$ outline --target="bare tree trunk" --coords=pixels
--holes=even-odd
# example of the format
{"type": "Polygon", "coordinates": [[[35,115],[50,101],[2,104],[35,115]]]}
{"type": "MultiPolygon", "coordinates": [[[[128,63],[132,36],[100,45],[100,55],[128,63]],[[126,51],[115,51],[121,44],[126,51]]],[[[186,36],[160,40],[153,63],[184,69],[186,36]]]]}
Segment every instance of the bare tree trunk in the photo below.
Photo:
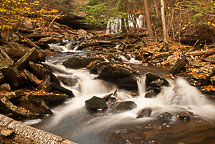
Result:
{"type": "Polygon", "coordinates": [[[147,0],[144,0],[144,6],[146,19],[147,25],[147,30],[148,28],[150,38],[154,39],[154,35],[151,23],[150,15],[149,11],[148,2],[147,0]]]}
{"type": "Polygon", "coordinates": [[[14,143],[12,144],[76,144],[59,136],[40,130],[37,129],[30,126],[27,126],[20,122],[16,121],[1,114],[0,115],[0,143],[10,144],[14,143]]]}
{"type": "Polygon", "coordinates": [[[167,31],[166,26],[165,13],[165,9],[164,0],[161,0],[161,17],[162,21],[163,33],[163,38],[165,43],[167,43],[167,31]]]}

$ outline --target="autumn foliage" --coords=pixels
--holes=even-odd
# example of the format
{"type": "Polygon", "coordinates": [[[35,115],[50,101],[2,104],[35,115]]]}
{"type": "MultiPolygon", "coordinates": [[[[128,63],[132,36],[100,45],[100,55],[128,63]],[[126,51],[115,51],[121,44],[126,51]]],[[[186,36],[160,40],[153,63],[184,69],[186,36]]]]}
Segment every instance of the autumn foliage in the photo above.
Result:
{"type": "Polygon", "coordinates": [[[33,22],[35,22],[39,20],[42,21],[46,19],[47,18],[53,18],[57,16],[58,14],[58,10],[53,9],[49,10],[44,9],[42,6],[42,1],[40,0],[30,0],[32,1],[26,0],[0,0],[0,30],[4,30],[11,29],[15,28],[16,26],[27,20],[33,22]]]}

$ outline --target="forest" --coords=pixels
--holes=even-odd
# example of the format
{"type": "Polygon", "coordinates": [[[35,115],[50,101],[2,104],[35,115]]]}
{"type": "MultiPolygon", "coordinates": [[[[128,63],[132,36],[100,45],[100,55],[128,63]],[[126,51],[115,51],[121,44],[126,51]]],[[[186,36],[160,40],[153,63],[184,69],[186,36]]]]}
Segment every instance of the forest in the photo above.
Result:
{"type": "Polygon", "coordinates": [[[7,144],[13,143],[22,144],[52,143],[59,144],[181,144],[214,144],[215,140],[215,0],[81,0],[0,0],[0,143],[7,144]]]}

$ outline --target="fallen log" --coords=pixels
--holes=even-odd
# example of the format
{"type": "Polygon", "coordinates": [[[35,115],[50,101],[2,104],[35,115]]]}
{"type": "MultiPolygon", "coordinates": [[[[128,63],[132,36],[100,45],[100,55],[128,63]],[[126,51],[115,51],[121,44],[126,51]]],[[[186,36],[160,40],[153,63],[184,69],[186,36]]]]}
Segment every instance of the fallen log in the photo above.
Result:
{"type": "Polygon", "coordinates": [[[209,55],[215,54],[215,50],[213,49],[207,49],[209,50],[199,51],[195,51],[187,53],[187,55],[194,56],[200,56],[205,57],[209,55]]]}
{"type": "Polygon", "coordinates": [[[50,133],[37,129],[30,126],[27,126],[20,122],[16,121],[1,114],[0,115],[0,139],[1,143],[6,144],[10,143],[23,144],[76,144],[76,143],[50,133]]]}

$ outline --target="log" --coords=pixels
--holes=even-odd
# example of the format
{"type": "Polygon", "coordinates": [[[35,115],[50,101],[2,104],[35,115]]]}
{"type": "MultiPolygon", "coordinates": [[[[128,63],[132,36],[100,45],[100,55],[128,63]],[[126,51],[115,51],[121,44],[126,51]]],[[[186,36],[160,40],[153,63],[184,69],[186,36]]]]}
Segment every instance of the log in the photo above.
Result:
{"type": "Polygon", "coordinates": [[[186,55],[198,56],[202,56],[205,57],[209,55],[215,54],[215,50],[213,49],[207,49],[209,50],[199,51],[190,52],[186,55]]]}
{"type": "Polygon", "coordinates": [[[27,126],[20,122],[14,120],[1,114],[0,115],[0,139],[1,143],[6,144],[10,143],[23,144],[77,144],[73,142],[56,135],[40,130],[37,129],[30,126],[27,126]]]}

